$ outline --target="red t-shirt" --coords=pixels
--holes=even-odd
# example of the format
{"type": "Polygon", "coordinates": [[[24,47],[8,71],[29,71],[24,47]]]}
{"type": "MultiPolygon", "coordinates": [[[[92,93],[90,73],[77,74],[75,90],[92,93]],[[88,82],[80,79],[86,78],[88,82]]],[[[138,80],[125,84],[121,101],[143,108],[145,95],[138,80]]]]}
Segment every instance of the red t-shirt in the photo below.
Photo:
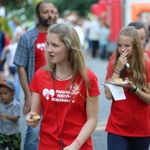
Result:
{"type": "MultiPolygon", "coordinates": [[[[110,114],[107,124],[106,129],[106,131],[112,133],[124,136],[137,137],[141,137],[150,136],[150,106],[142,101],[136,94],[132,94],[127,88],[124,88],[124,90],[126,98],[125,100],[121,100],[117,101],[112,100],[112,102],[110,114]]],[[[112,78],[111,77],[112,75],[113,61],[111,61],[108,66],[107,68],[107,72],[106,79],[112,78]]],[[[146,60],[145,60],[148,71],[150,71],[150,61],[146,60]]],[[[147,80],[148,84],[150,81],[150,77],[149,79],[147,75],[147,80]]],[[[126,74],[127,78],[129,75],[130,74],[126,74]]]]}
{"type": "Polygon", "coordinates": [[[115,53],[114,51],[110,57],[108,62],[110,62],[115,59],[115,53]]]}
{"type": "MultiPolygon", "coordinates": [[[[35,92],[40,94],[41,99],[43,107],[43,117],[41,123],[40,134],[40,138],[38,150],[50,150],[48,149],[54,150],[59,149],[60,145],[58,140],[63,139],[64,143],[64,146],[70,145],[76,138],[80,131],[83,126],[87,120],[85,104],[86,102],[86,88],[85,83],[81,83],[82,79],[80,74],[78,74],[77,78],[75,83],[68,86],[69,82],[70,84],[71,79],[60,81],[56,79],[53,81],[51,78],[51,74],[50,72],[45,70],[39,69],[35,74],[32,81],[30,85],[30,89],[35,92]]],[[[96,96],[100,94],[97,78],[94,74],[94,73],[89,70],[88,69],[88,74],[90,83],[89,94],[91,96],[96,96]]],[[[92,142],[91,137],[90,137],[81,148],[80,150],[92,150],[92,142]]]]}
{"type": "Polygon", "coordinates": [[[37,39],[35,43],[35,72],[40,68],[46,64],[45,57],[44,58],[45,49],[46,35],[46,33],[42,33],[40,31],[37,39]]]}

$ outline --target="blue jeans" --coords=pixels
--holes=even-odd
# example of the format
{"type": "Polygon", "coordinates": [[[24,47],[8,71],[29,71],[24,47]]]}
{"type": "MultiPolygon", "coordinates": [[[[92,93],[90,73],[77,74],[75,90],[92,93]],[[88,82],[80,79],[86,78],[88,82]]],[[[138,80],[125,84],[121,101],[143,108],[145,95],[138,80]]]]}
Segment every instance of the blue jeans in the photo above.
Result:
{"type": "Polygon", "coordinates": [[[24,150],[37,150],[38,148],[39,133],[40,127],[40,121],[38,125],[36,128],[33,128],[29,126],[28,125],[25,139],[24,146],[24,150]]]}
{"type": "Polygon", "coordinates": [[[147,150],[149,149],[150,141],[150,137],[130,137],[115,135],[117,134],[108,133],[107,138],[107,144],[108,150],[147,150]]]}

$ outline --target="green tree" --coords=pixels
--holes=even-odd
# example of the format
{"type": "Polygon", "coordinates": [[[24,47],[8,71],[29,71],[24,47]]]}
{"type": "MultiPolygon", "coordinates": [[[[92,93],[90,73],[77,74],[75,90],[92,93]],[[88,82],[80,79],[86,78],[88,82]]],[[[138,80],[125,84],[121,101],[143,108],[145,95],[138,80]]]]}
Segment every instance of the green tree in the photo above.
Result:
{"type": "Polygon", "coordinates": [[[13,16],[17,17],[18,15],[18,17],[25,16],[26,19],[24,20],[35,20],[35,5],[42,0],[0,0],[0,5],[4,6],[6,11],[6,15],[9,16],[13,16]]]}
{"type": "MultiPolygon", "coordinates": [[[[37,3],[41,1],[42,0],[0,0],[0,5],[4,6],[6,10],[7,15],[13,15],[18,16],[24,18],[22,17],[26,18],[23,20],[35,20],[35,7],[37,3]]],[[[48,0],[53,3],[58,8],[60,16],[63,16],[66,11],[73,12],[71,11],[75,11],[77,12],[79,16],[83,16],[87,15],[90,11],[90,7],[93,3],[97,3],[99,1],[97,0],[48,0]]]]}
{"type": "Polygon", "coordinates": [[[8,25],[8,20],[6,18],[0,17],[0,30],[3,31],[3,32],[8,34],[11,39],[12,37],[12,33],[11,29],[8,25]]]}
{"type": "Polygon", "coordinates": [[[93,3],[97,3],[99,1],[97,0],[51,0],[51,2],[52,2],[56,5],[58,9],[60,14],[65,14],[63,13],[67,10],[70,11],[74,11],[78,12],[79,17],[80,16],[84,16],[87,15],[90,11],[90,7],[93,3]]]}

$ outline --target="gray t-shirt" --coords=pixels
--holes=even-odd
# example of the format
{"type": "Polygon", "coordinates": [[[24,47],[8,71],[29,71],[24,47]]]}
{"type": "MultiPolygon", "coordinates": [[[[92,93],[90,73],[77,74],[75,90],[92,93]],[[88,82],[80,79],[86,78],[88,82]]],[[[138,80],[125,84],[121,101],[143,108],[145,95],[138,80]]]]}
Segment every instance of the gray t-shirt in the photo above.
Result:
{"type": "MultiPolygon", "coordinates": [[[[11,120],[7,119],[0,118],[0,133],[8,135],[16,134],[20,133],[19,120],[19,118],[17,122],[12,122],[11,120]]],[[[19,116],[19,117],[21,116],[21,112],[20,103],[15,100],[14,99],[11,103],[7,104],[3,103],[0,99],[0,115],[4,113],[7,113],[8,115],[15,116],[19,116]]]]}

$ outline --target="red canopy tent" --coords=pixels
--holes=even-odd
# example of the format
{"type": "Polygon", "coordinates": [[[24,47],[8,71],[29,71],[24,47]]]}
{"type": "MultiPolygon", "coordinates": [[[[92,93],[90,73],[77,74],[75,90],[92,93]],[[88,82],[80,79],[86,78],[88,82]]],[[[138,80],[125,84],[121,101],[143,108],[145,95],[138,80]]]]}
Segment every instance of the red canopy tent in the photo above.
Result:
{"type": "Polygon", "coordinates": [[[102,17],[103,21],[107,22],[110,26],[111,33],[110,34],[110,41],[115,42],[116,42],[116,39],[119,32],[122,27],[122,9],[121,0],[99,0],[98,3],[94,3],[96,4],[91,5],[91,12],[95,15],[102,17]]]}

